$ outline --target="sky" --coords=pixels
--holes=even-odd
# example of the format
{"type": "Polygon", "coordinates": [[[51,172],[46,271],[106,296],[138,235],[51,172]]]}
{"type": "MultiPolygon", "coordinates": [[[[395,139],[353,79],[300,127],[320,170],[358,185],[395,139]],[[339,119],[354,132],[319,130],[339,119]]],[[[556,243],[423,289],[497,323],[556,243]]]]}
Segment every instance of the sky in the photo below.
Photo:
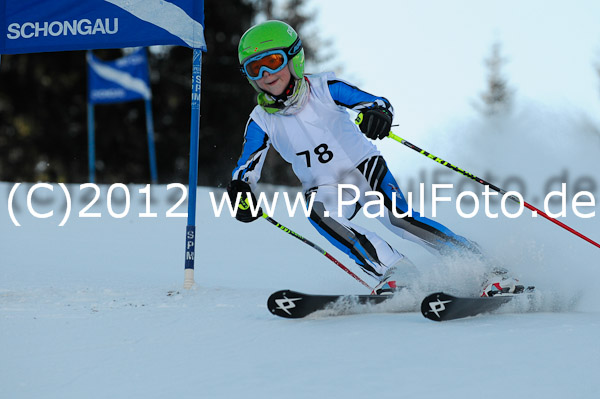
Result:
{"type": "MultiPolygon", "coordinates": [[[[486,88],[486,70],[483,60],[490,55],[493,42],[500,41],[502,48],[501,54],[508,59],[502,71],[515,92],[515,104],[538,104],[573,113],[582,112],[600,123],[600,78],[593,66],[600,63],[600,2],[596,0],[552,1],[528,0],[479,0],[427,1],[405,0],[390,1],[328,0],[309,3],[319,14],[313,27],[321,37],[332,41],[331,49],[335,54],[334,60],[318,67],[328,69],[335,65],[343,67],[338,77],[350,81],[365,90],[389,98],[396,110],[395,121],[408,136],[426,135],[445,124],[478,115],[472,105],[486,88]]],[[[307,72],[316,72],[307,64],[307,72]]]]}

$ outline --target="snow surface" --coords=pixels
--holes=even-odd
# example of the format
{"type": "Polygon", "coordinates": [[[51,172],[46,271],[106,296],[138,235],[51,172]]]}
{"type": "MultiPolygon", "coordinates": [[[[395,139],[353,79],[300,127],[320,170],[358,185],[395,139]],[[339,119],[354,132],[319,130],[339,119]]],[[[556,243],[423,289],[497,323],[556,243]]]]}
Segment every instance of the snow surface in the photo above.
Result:
{"type": "MultiPolygon", "coordinates": [[[[57,227],[64,215],[64,196],[56,183],[52,192],[42,189],[35,193],[34,209],[41,213],[55,210],[49,219],[34,219],[27,211],[27,184],[18,188],[13,202],[20,227],[15,227],[9,217],[7,200],[14,183],[0,183],[0,234],[0,398],[299,398],[402,398],[470,398],[490,396],[565,398],[595,397],[600,386],[600,308],[596,286],[600,276],[599,249],[539,217],[489,219],[482,213],[474,219],[459,218],[452,203],[440,204],[438,220],[477,242],[525,283],[538,286],[537,303],[532,312],[517,304],[496,314],[444,323],[427,321],[416,310],[416,303],[428,292],[441,289],[471,295],[485,267],[469,259],[439,259],[414,244],[395,238],[375,221],[359,215],[357,221],[377,231],[417,263],[423,274],[411,297],[397,299],[410,313],[375,313],[291,320],[274,317],[266,308],[267,297],[276,290],[287,288],[312,293],[366,293],[366,289],[317,252],[262,220],[243,225],[227,216],[215,218],[208,193],[222,194],[223,190],[203,187],[198,190],[196,285],[192,290],[183,290],[185,218],[165,218],[165,212],[177,201],[179,192],[162,185],[153,187],[151,209],[158,218],[140,218],[145,208],[141,185],[128,185],[132,206],[125,218],[117,219],[107,214],[107,186],[102,186],[101,198],[89,212],[102,212],[101,219],[81,218],[77,214],[89,200],[89,191],[80,192],[78,185],[67,185],[73,197],[73,214],[63,227],[57,227]]],[[[519,126],[495,124],[497,135],[477,136],[495,130],[484,124],[456,125],[454,137],[414,143],[476,174],[490,169],[501,183],[514,173],[524,179],[533,204],[541,208],[543,183],[567,168],[571,182],[582,176],[598,177],[599,138],[566,134],[570,141],[557,142],[552,136],[566,133],[555,120],[542,126],[540,134],[524,134],[535,122],[519,126]]],[[[404,147],[387,143],[381,147],[402,187],[443,168],[404,147]]],[[[302,215],[291,218],[280,207],[273,216],[276,220],[319,244],[371,284],[375,284],[350,261],[319,236],[302,215]]],[[[600,239],[599,215],[586,220],[569,213],[563,221],[593,239],[600,239]]],[[[113,191],[113,210],[120,213],[124,208],[122,189],[113,191]]],[[[283,191],[282,187],[262,186],[266,192],[283,191]]],[[[185,213],[185,203],[176,210],[185,213]]]]}

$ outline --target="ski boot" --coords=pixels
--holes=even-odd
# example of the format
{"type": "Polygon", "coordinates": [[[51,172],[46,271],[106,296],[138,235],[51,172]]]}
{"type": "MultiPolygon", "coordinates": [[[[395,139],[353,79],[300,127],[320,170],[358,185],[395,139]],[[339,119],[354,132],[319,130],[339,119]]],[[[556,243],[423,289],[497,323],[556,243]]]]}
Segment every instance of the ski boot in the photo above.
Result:
{"type": "Polygon", "coordinates": [[[503,268],[494,268],[491,273],[487,281],[484,285],[482,290],[481,297],[505,296],[519,294],[525,292],[532,292],[534,289],[533,285],[526,288],[524,285],[520,284],[518,279],[508,276],[508,271],[503,268]]]}
{"type": "Polygon", "coordinates": [[[389,268],[385,273],[379,283],[375,287],[371,293],[373,295],[391,295],[407,287],[407,283],[415,279],[418,275],[418,271],[413,263],[404,257],[389,268]]]}

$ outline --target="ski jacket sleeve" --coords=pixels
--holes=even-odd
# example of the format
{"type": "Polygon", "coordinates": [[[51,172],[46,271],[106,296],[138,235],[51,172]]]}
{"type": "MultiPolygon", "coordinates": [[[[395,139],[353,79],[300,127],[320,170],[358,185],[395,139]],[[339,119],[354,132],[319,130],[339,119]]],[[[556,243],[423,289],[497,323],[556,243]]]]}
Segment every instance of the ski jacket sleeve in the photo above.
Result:
{"type": "Polygon", "coordinates": [[[253,189],[260,178],[261,172],[270,144],[268,136],[251,117],[246,126],[242,153],[232,174],[232,180],[242,180],[250,184],[253,189]]]}
{"type": "Polygon", "coordinates": [[[336,79],[327,81],[328,87],[333,100],[336,104],[353,110],[357,112],[361,112],[366,109],[377,107],[385,108],[387,110],[393,115],[393,108],[390,102],[386,98],[375,96],[366,92],[365,92],[343,80],[336,79]]]}

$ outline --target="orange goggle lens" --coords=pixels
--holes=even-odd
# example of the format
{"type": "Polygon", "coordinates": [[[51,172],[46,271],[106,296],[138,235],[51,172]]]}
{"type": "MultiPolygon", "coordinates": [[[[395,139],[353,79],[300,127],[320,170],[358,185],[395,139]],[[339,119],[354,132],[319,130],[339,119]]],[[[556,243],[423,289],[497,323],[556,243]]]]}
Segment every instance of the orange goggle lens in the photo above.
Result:
{"type": "Polygon", "coordinates": [[[275,73],[282,69],[286,61],[284,55],[281,53],[273,53],[265,56],[257,60],[252,61],[246,64],[245,69],[248,76],[252,78],[260,78],[262,74],[261,70],[264,69],[263,68],[271,73],[275,73]]]}

